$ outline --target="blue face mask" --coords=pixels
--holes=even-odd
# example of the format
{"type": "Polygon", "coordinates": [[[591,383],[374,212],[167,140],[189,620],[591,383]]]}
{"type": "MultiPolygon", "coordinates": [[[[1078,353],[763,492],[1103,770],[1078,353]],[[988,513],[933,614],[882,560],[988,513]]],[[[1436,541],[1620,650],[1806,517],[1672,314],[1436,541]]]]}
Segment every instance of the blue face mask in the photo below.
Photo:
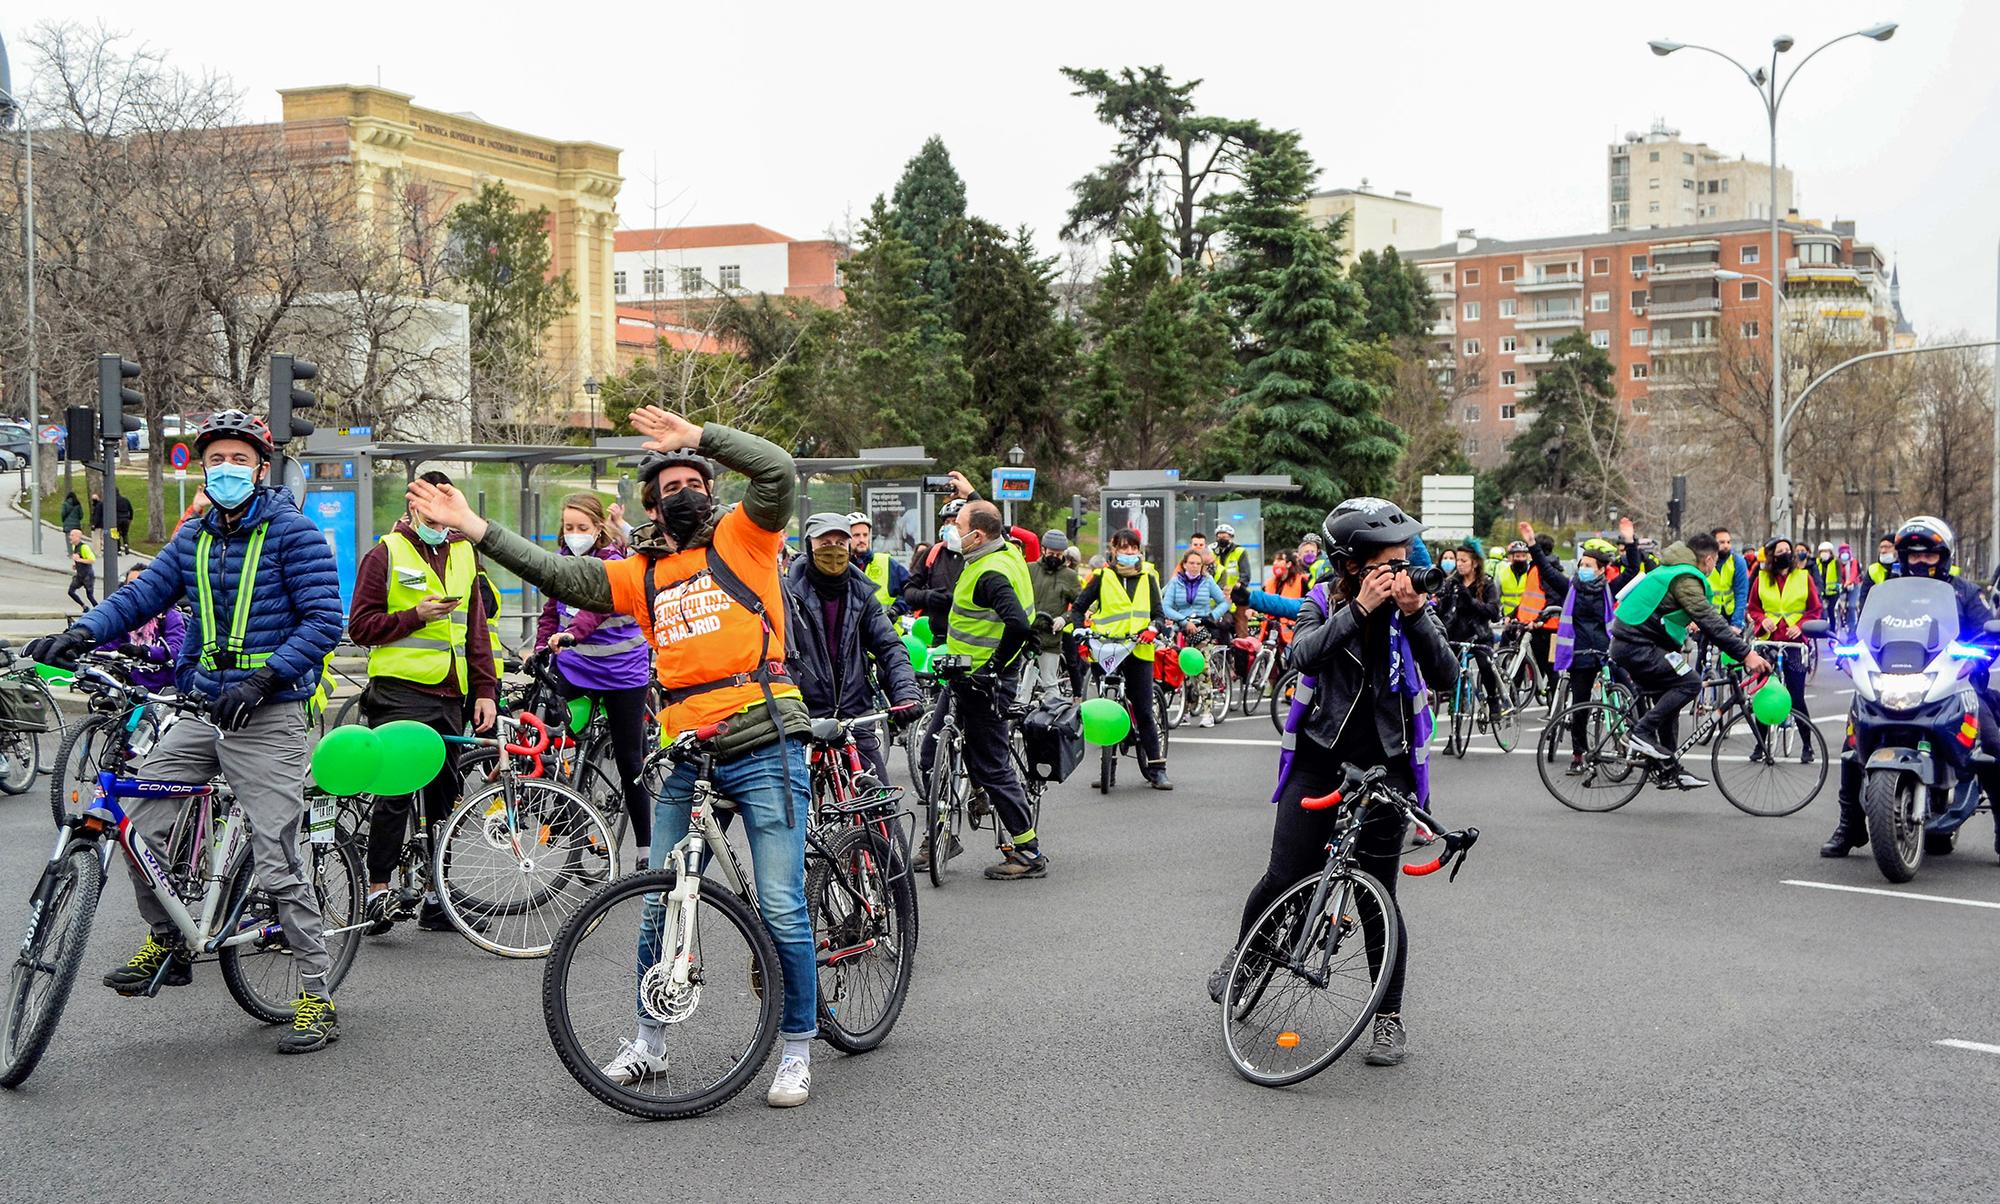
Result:
{"type": "Polygon", "coordinates": [[[241,505],[250,497],[255,487],[255,468],[232,463],[222,463],[206,468],[205,490],[214,503],[225,510],[232,510],[241,505]]]}
{"type": "Polygon", "coordinates": [[[1117,554],[1116,561],[1119,566],[1129,568],[1138,566],[1141,558],[1137,553],[1117,554]]]}
{"type": "Polygon", "coordinates": [[[414,524],[416,532],[421,539],[427,544],[434,547],[445,543],[449,536],[449,529],[434,529],[419,521],[414,524]]]}
{"type": "Polygon", "coordinates": [[[1582,583],[1592,583],[1599,579],[1600,573],[1594,568],[1579,566],[1575,573],[1576,579],[1582,583]]]}

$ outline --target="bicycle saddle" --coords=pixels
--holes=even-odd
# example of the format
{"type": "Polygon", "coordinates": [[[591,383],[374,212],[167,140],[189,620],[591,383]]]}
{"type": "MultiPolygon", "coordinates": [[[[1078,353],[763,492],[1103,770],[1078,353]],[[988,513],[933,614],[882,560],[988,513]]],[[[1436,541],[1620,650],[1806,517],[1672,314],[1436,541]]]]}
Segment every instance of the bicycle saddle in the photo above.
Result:
{"type": "Polygon", "coordinates": [[[843,741],[843,728],[839,720],[832,718],[813,718],[810,722],[809,736],[814,742],[822,744],[835,744],[843,741]]]}

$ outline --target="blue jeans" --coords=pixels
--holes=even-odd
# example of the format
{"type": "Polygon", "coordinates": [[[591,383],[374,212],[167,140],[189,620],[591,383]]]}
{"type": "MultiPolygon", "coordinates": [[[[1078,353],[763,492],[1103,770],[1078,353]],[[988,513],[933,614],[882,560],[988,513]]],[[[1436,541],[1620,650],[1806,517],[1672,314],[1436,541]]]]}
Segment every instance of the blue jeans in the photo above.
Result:
{"type": "MultiPolygon", "coordinates": [[[[810,807],[806,761],[802,746],[786,740],[764,746],[717,765],[712,785],[735,804],[748,834],[755,890],[765,926],[776,945],[783,974],[782,1037],[787,1040],[810,1040],[817,1032],[817,970],[813,935],[805,894],[806,823],[810,807]],[[793,824],[786,826],[787,794],[791,794],[793,824]]],[[[686,835],[696,770],[684,762],[664,784],[653,814],[653,866],[662,867],[668,850],[686,835]]],[[[642,920],[637,967],[641,975],[660,960],[664,907],[650,899],[642,920]]],[[[727,825],[729,812],[718,815],[727,825]]]]}

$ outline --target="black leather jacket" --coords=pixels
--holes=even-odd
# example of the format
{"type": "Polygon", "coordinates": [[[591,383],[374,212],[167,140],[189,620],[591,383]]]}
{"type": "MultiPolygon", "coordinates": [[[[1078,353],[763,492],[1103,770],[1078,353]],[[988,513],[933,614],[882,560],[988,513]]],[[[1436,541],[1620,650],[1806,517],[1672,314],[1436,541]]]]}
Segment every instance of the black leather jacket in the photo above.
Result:
{"type": "MultiPolygon", "coordinates": [[[[1287,655],[1287,665],[1317,679],[1317,689],[1302,730],[1323,747],[1334,748],[1345,725],[1352,720],[1370,668],[1363,663],[1364,625],[1376,622],[1386,623],[1394,602],[1384,602],[1380,611],[1359,622],[1354,609],[1336,596],[1330,616],[1309,596],[1302,604],[1287,655]]],[[[1402,628],[1415,656],[1424,683],[1434,691],[1449,692],[1457,685],[1457,664],[1433,607],[1427,605],[1414,616],[1403,616],[1402,628]]],[[[1392,690],[1377,689],[1372,715],[1358,718],[1373,721],[1384,751],[1392,758],[1412,753],[1409,698],[1392,690]]],[[[1377,680],[1390,680],[1385,666],[1375,666],[1377,680]]]]}

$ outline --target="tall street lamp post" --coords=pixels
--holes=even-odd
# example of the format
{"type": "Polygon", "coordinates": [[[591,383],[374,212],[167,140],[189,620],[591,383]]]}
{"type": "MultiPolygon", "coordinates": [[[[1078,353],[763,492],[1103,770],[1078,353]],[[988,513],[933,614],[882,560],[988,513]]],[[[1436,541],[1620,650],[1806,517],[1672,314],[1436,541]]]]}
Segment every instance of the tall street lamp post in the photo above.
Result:
{"type": "MultiPolygon", "coordinates": [[[[1833,38],[1806,55],[1783,79],[1779,78],[1779,56],[1792,50],[1796,41],[1788,34],[1773,38],[1770,70],[1760,67],[1753,71],[1734,58],[1711,47],[1657,39],[1648,44],[1654,54],[1663,57],[1682,49],[1695,49],[1718,56],[1736,68],[1755,89],[1766,111],[1770,146],[1769,251],[1774,277],[1782,272],[1779,237],[1777,124],[1781,103],[1801,68],[1821,51],[1848,38],[1865,37],[1880,43],[1891,38],[1898,27],[1896,23],[1884,23],[1833,38]]],[[[1785,428],[1780,288],[1773,285],[1771,303],[1771,335],[1772,497],[1770,513],[1773,533],[1783,533],[1789,530],[1791,515],[1791,492],[1785,469],[1785,428]]]]}
{"type": "MultiPolygon", "coordinates": [[[[601,388],[601,384],[594,375],[588,375],[582,386],[589,399],[589,439],[594,448],[598,437],[597,418],[597,398],[601,388]]],[[[597,488],[599,464],[594,458],[591,462],[591,482],[593,490],[597,488]]]]}
{"type": "Polygon", "coordinates": [[[0,130],[12,124],[16,117],[20,118],[24,147],[25,199],[24,204],[26,357],[25,378],[29,435],[28,460],[30,487],[30,551],[38,557],[43,549],[43,535],[40,514],[40,414],[38,381],[36,235],[34,208],[33,146],[31,124],[13,91],[4,41],[0,41],[0,130]]]}

